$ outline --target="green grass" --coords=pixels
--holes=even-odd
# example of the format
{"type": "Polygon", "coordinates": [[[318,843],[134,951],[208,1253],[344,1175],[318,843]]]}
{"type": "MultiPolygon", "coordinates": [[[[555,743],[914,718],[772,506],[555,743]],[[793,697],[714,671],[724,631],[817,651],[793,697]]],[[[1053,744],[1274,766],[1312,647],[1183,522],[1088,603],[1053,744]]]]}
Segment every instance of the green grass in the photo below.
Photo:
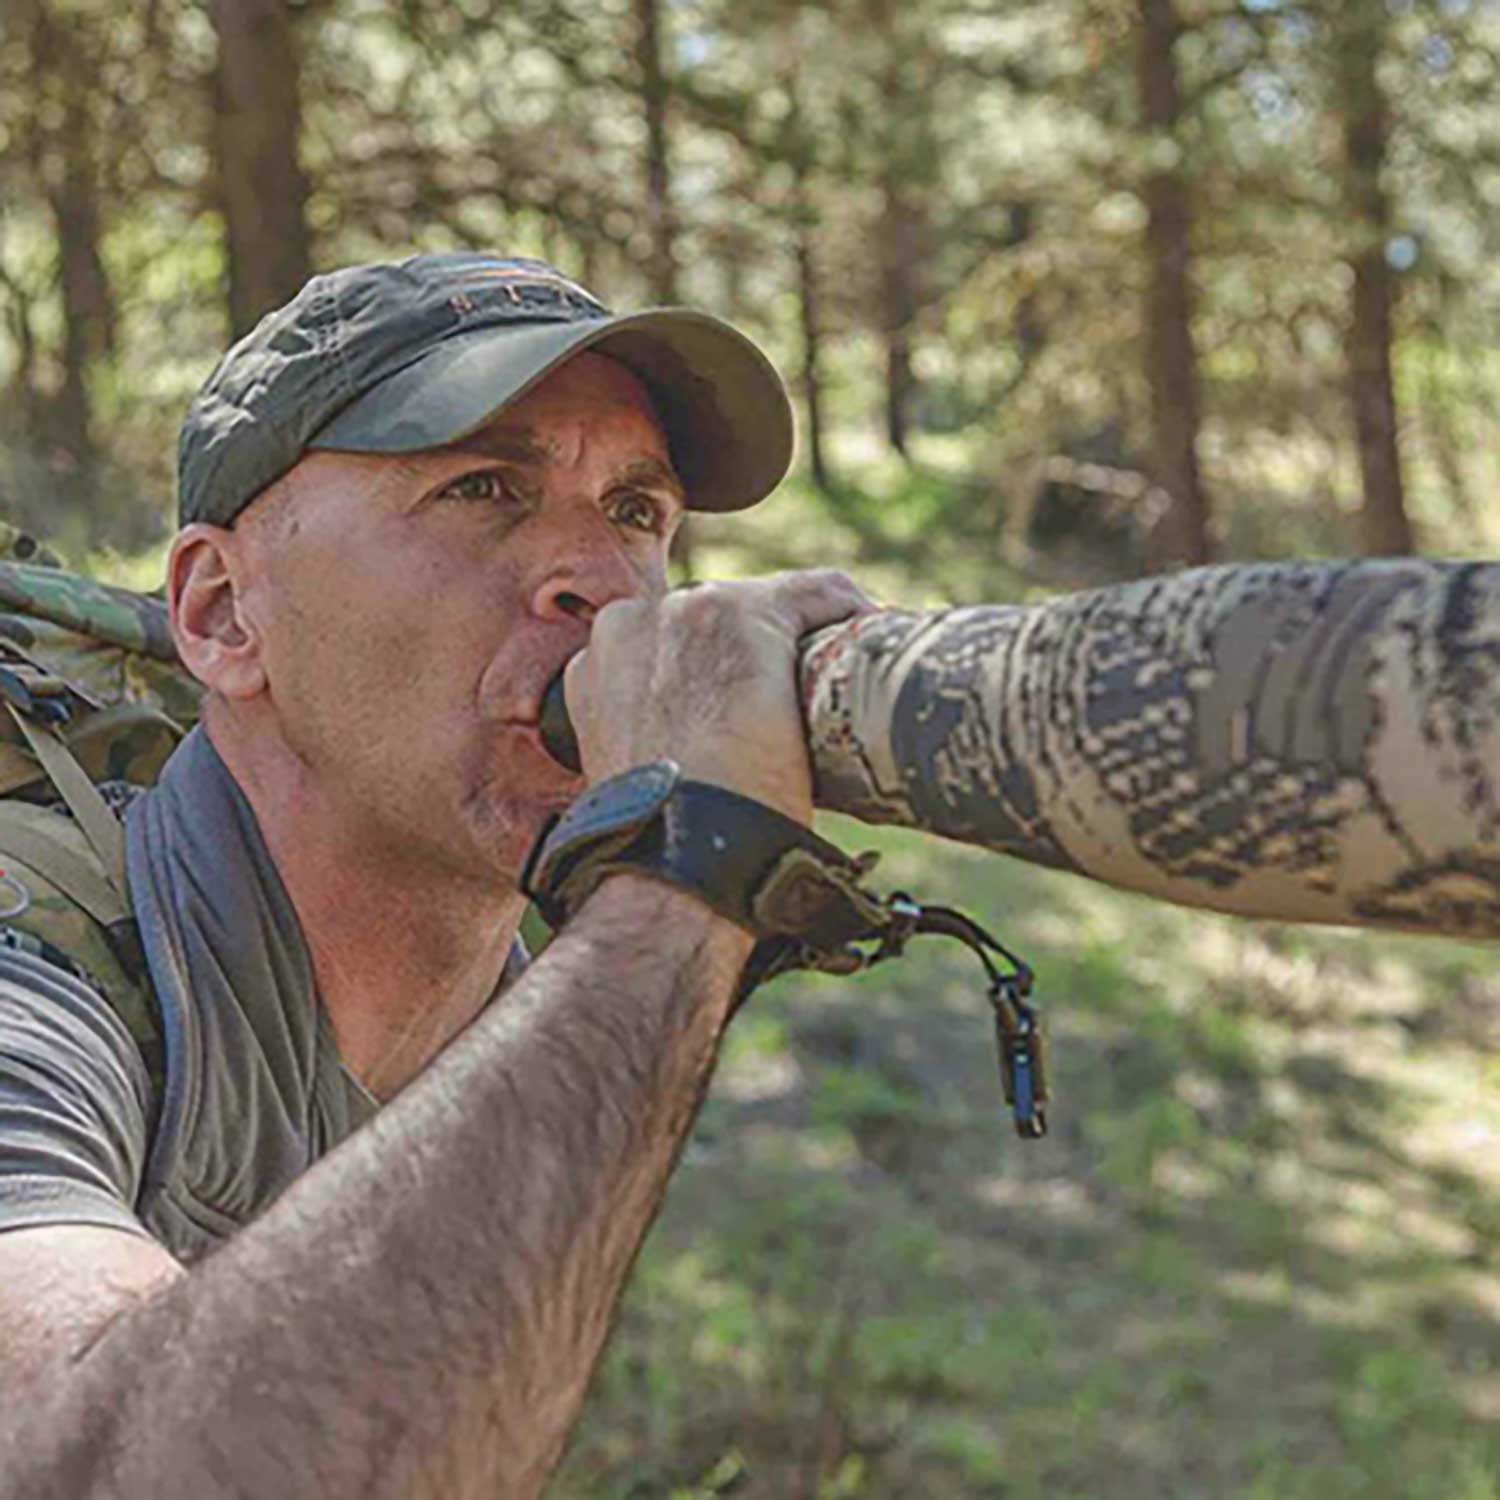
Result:
{"type": "Polygon", "coordinates": [[[1182,911],[920,837],[830,820],[826,830],[849,846],[882,848],[881,878],[969,908],[1035,964],[1052,1031],[1056,1095],[1047,1142],[1020,1143],[1001,1108],[979,973],[965,953],[925,941],[900,963],[848,982],[788,977],[758,996],[737,1022],[704,1114],[640,1264],[580,1429],[551,1494],[558,1500],[622,1500],[626,1496],[863,1497],[1222,1496],[1256,1500],[1497,1500],[1500,1486],[1500,977],[1484,946],[1266,926],[1182,911]]]}

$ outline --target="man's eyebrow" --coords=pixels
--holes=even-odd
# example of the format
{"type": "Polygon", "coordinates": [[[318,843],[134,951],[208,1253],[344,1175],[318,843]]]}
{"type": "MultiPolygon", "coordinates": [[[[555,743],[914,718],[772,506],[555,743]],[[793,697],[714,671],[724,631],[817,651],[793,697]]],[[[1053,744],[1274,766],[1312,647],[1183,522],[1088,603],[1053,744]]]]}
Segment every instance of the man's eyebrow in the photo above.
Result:
{"type": "MultiPolygon", "coordinates": [[[[538,442],[530,429],[506,429],[488,428],[436,450],[441,453],[502,459],[524,465],[543,466],[549,457],[546,447],[538,442]]],[[[665,491],[686,510],[688,504],[685,488],[670,463],[654,457],[643,457],[626,464],[619,472],[617,482],[665,491]]]]}
{"type": "Polygon", "coordinates": [[[687,505],[686,492],[678,476],[669,464],[653,457],[632,461],[620,473],[620,482],[665,490],[686,509],[687,505]]]}
{"type": "Polygon", "coordinates": [[[529,429],[510,430],[493,428],[484,429],[458,440],[439,451],[456,454],[500,458],[527,464],[542,464],[547,456],[543,447],[537,443],[529,429]]]}

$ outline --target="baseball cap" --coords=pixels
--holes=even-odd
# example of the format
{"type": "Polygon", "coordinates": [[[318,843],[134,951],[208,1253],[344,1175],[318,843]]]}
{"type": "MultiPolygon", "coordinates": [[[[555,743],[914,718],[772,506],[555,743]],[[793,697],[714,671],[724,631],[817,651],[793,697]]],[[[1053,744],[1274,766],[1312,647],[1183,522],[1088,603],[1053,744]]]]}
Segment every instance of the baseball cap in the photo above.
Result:
{"type": "Polygon", "coordinates": [[[225,355],[190,405],[179,439],[179,519],[226,525],[311,448],[388,455],[441,447],[474,433],[566,360],[587,349],[611,356],[639,376],[651,395],[693,510],[734,511],[757,503],[785,476],[792,453],[792,414],[785,388],[766,356],[746,336],[714,316],[678,306],[617,315],[568,277],[539,260],[467,253],[418,256],[398,263],[353,266],[315,277],[286,305],[270,313],[225,355]]]}

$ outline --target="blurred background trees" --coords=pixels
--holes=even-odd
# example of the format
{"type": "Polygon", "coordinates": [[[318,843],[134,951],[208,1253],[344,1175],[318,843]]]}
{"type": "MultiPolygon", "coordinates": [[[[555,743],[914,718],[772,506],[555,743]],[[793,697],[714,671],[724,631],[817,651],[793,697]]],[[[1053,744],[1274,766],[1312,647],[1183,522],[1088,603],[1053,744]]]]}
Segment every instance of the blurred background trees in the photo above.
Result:
{"type": "Polygon", "coordinates": [[[980,7],[957,0],[604,0],[9,0],[0,29],[0,505],[76,548],[142,549],[169,526],[173,433],[185,400],[223,345],[322,266],[425,249],[491,246],[548,256],[620,305],[689,300],[741,321],[777,354],[803,407],[798,529],[840,540],[851,560],[914,562],[950,593],[979,596],[991,575],[1065,581],[1266,552],[1492,551],[1480,498],[1496,480],[1482,421],[1494,405],[1500,116],[1492,105],[1500,30],[1495,0],[1017,0],[980,7]]]}

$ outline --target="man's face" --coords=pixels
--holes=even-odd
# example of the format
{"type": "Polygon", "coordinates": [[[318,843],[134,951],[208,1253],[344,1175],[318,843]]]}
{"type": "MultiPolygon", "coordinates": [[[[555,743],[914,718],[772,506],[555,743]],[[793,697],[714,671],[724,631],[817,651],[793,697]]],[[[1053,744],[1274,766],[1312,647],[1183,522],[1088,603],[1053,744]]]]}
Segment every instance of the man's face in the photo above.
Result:
{"type": "Polygon", "coordinates": [[[546,815],[570,801],[581,785],[543,752],[536,725],[542,692],[563,663],[587,642],[593,614],[613,600],[664,590],[668,543],[684,507],[666,442],[643,386],[623,366],[588,352],[569,361],[477,435],[447,448],[406,456],[309,453],[275,495],[257,501],[241,520],[264,533],[250,538],[257,560],[243,598],[263,642],[268,692],[281,734],[342,823],[413,864],[438,863],[480,879],[513,881],[546,815]]]}

